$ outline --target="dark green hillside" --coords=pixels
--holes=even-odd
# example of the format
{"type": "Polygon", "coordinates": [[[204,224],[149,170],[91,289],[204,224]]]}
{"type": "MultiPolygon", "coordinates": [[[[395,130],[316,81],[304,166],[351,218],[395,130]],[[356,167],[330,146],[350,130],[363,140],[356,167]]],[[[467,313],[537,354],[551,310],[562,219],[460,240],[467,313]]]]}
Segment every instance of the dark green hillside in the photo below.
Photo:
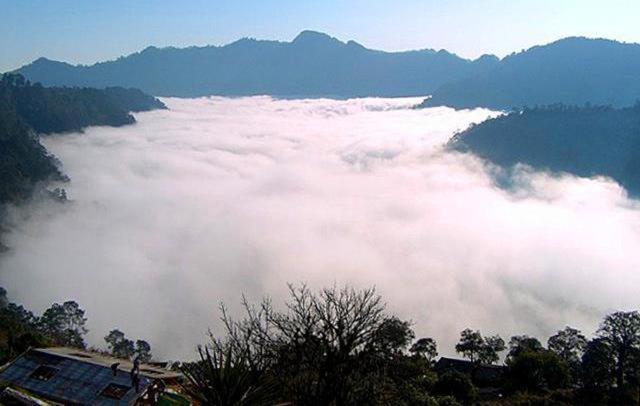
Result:
{"type": "Polygon", "coordinates": [[[0,204],[20,200],[27,197],[37,183],[51,179],[61,179],[62,175],[57,168],[54,160],[40,143],[37,137],[17,114],[12,96],[11,87],[3,80],[0,84],[0,204]]]}
{"type": "Polygon", "coordinates": [[[88,88],[47,88],[38,83],[32,84],[19,75],[7,74],[3,76],[3,86],[13,104],[18,115],[38,133],[50,133],[70,131],[77,131],[87,126],[96,125],[120,126],[135,123],[134,117],[129,114],[130,111],[142,111],[162,108],[166,108],[160,101],[135,89],[111,88],[103,90],[88,88]]]}
{"type": "Polygon", "coordinates": [[[538,169],[545,169],[557,172],[567,172],[578,176],[587,177],[598,175],[611,177],[636,196],[640,191],[640,104],[634,107],[619,109],[608,107],[569,107],[560,105],[514,112],[479,124],[455,136],[449,143],[449,147],[461,151],[468,151],[499,165],[507,167],[520,163],[526,164],[538,169]]]}
{"type": "Polygon", "coordinates": [[[125,111],[138,112],[167,108],[160,100],[143,92],[138,89],[117,87],[110,87],[103,89],[106,96],[119,107],[125,111]]]}
{"type": "Polygon", "coordinates": [[[51,180],[61,180],[65,178],[57,167],[56,161],[39,142],[38,133],[45,134],[70,131],[77,131],[87,126],[96,125],[120,126],[135,123],[134,117],[128,112],[166,108],[160,101],[135,89],[110,88],[103,90],[84,88],[46,88],[39,84],[32,84],[19,75],[5,74],[0,79],[0,204],[18,201],[28,197],[38,184],[51,180]]]}

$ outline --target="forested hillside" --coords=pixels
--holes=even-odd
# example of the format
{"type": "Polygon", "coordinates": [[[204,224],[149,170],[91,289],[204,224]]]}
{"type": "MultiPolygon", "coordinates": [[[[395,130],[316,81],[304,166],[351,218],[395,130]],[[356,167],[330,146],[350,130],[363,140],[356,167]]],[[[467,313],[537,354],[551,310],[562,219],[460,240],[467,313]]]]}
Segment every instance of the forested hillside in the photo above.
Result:
{"type": "Polygon", "coordinates": [[[63,176],[57,167],[54,159],[39,142],[38,138],[17,113],[12,90],[12,86],[4,77],[0,84],[0,204],[20,200],[26,198],[37,183],[50,179],[60,180],[63,176]]]}
{"type": "Polygon", "coordinates": [[[32,84],[19,75],[5,74],[0,80],[0,204],[19,201],[28,197],[37,184],[51,180],[61,180],[65,179],[57,165],[55,158],[51,156],[39,142],[38,133],[46,134],[58,132],[77,131],[89,125],[102,125],[119,126],[136,122],[128,111],[140,111],[166,107],[158,100],[135,89],[112,88],[103,90],[83,88],[46,88],[39,84],[32,84]]]}
{"type": "MultiPolygon", "coordinates": [[[[63,303],[54,303],[40,315],[35,314],[30,310],[19,304],[13,302],[8,298],[6,289],[0,286],[0,363],[5,364],[31,347],[65,346],[81,349],[86,349],[85,337],[87,333],[85,312],[76,301],[69,300],[63,303]]],[[[112,329],[104,339],[110,351],[100,351],[122,359],[130,359],[138,356],[141,362],[147,362],[151,360],[151,346],[144,340],[139,339],[135,341],[126,337],[124,333],[117,329],[112,329]]]]}
{"type": "Polygon", "coordinates": [[[135,89],[111,88],[102,90],[89,88],[61,88],[57,87],[47,88],[38,83],[32,84],[19,75],[8,74],[3,76],[2,86],[13,104],[18,115],[38,133],[49,133],[71,131],[76,131],[91,125],[102,125],[117,126],[132,124],[136,120],[128,113],[132,111],[142,111],[160,108],[166,108],[160,101],[135,89]]]}
{"type": "Polygon", "coordinates": [[[567,172],[578,176],[587,177],[599,175],[612,178],[634,195],[640,194],[640,104],[633,107],[618,109],[610,107],[573,107],[558,105],[523,110],[489,120],[473,127],[455,136],[449,143],[450,148],[461,151],[468,151],[499,165],[507,167],[520,163],[526,164],[538,169],[544,169],[559,172],[567,172]]]}

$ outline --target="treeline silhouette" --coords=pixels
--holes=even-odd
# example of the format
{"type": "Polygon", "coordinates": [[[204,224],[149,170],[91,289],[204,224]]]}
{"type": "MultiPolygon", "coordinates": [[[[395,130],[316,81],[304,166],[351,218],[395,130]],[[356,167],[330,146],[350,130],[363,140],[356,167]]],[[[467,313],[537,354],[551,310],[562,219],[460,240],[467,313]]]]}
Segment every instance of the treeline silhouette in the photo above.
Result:
{"type": "Polygon", "coordinates": [[[38,133],[46,134],[60,132],[77,131],[91,125],[97,125],[120,126],[135,123],[134,118],[128,112],[133,111],[143,111],[166,108],[162,102],[135,89],[111,88],[105,89],[44,87],[38,83],[32,84],[21,75],[13,74],[4,74],[1,81],[3,90],[8,96],[20,118],[38,133]]]}
{"type": "Polygon", "coordinates": [[[608,106],[595,106],[587,105],[580,107],[560,104],[520,109],[473,126],[453,137],[447,146],[451,149],[471,152],[498,165],[509,167],[521,163],[539,169],[557,172],[567,172],[581,177],[603,176],[610,177],[622,185],[633,195],[640,193],[640,103],[632,107],[618,109],[608,106]]]}
{"type": "Polygon", "coordinates": [[[277,310],[269,299],[255,305],[243,300],[246,317],[236,320],[231,318],[225,308],[221,308],[225,328],[218,335],[211,333],[210,342],[199,349],[200,361],[184,364],[182,369],[187,378],[186,391],[204,404],[273,404],[289,402],[307,405],[450,405],[479,403],[500,404],[627,404],[637,402],[640,388],[640,314],[636,312],[616,312],[606,316],[591,340],[576,329],[566,327],[547,339],[546,347],[536,338],[524,335],[514,336],[507,343],[498,335],[484,337],[479,331],[464,329],[455,348],[468,362],[441,357],[436,363],[437,349],[435,341],[427,336],[416,339],[411,323],[388,313],[381,298],[374,289],[326,288],[317,292],[303,286],[290,286],[290,294],[283,310],[277,310]],[[496,366],[502,355],[505,363],[496,366]]]}
{"type": "MultiPolygon", "coordinates": [[[[258,405],[281,404],[319,405],[466,405],[471,404],[538,405],[610,405],[637,404],[640,394],[640,315],[637,311],[615,312],[606,316],[590,339],[576,329],[567,326],[548,338],[545,345],[533,336],[515,335],[506,342],[499,335],[483,336],[480,331],[468,329],[462,331],[454,350],[466,360],[439,357],[436,341],[429,337],[416,337],[410,321],[403,320],[387,312],[385,303],[373,288],[360,290],[349,287],[332,287],[313,291],[304,285],[290,287],[290,294],[282,310],[277,310],[269,298],[255,304],[243,299],[244,317],[234,320],[221,305],[222,328],[218,334],[211,332],[209,342],[199,347],[197,360],[171,364],[184,373],[183,390],[202,404],[221,405],[258,405]]],[[[5,289],[0,288],[0,363],[8,362],[30,347],[63,346],[86,348],[84,337],[87,332],[85,312],[74,300],[52,305],[39,316],[8,300],[5,289]]],[[[125,359],[151,360],[151,346],[144,340],[131,341],[117,328],[104,337],[107,349],[89,349],[125,359]]]]}
{"type": "MultiPolygon", "coordinates": [[[[87,349],[84,337],[87,333],[85,312],[76,301],[67,301],[61,304],[55,302],[39,316],[21,305],[12,302],[8,299],[6,290],[0,286],[0,364],[4,364],[18,356],[31,347],[40,347],[63,346],[83,349],[87,349]]],[[[152,359],[151,346],[144,340],[129,340],[119,329],[114,329],[104,338],[108,350],[89,348],[89,350],[111,355],[117,358],[128,359],[138,358],[141,362],[146,362],[152,359]]]]}

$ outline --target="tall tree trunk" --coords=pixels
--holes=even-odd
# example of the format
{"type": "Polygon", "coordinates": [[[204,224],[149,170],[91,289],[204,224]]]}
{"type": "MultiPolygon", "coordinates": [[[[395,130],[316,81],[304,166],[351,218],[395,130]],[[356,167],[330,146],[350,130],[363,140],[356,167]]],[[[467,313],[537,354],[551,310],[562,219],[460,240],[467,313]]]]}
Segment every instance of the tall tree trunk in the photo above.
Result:
{"type": "Polygon", "coordinates": [[[616,375],[616,381],[618,388],[619,392],[623,390],[624,382],[624,369],[626,362],[626,355],[624,351],[621,351],[618,355],[618,361],[616,375]]]}

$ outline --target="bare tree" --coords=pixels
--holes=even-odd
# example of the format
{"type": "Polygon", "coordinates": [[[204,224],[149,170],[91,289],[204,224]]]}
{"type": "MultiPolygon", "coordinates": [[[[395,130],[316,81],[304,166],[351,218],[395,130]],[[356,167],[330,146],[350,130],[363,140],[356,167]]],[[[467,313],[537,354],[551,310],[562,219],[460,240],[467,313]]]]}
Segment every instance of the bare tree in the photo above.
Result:
{"type": "Polygon", "coordinates": [[[374,288],[359,290],[348,287],[339,289],[335,287],[322,289],[316,294],[305,285],[289,285],[290,300],[285,303],[284,311],[275,310],[270,299],[264,299],[259,306],[252,306],[243,297],[243,303],[246,314],[245,320],[233,321],[224,308],[222,318],[228,333],[227,342],[243,353],[250,368],[263,369],[271,365],[278,371],[284,384],[296,402],[306,404],[343,404],[346,397],[347,378],[358,366],[358,356],[376,340],[378,331],[384,320],[384,304],[374,288]]]}

